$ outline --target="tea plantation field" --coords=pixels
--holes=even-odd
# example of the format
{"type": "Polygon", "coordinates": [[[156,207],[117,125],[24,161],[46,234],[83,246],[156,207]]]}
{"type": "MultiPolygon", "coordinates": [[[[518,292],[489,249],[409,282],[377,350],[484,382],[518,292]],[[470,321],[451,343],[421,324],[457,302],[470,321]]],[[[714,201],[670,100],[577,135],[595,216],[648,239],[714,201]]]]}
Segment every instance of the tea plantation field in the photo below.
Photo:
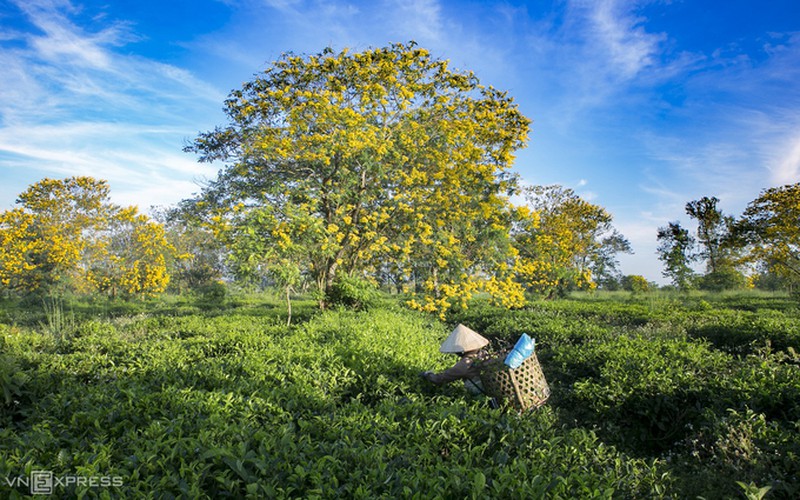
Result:
{"type": "Polygon", "coordinates": [[[35,473],[47,472],[54,495],[111,498],[711,498],[795,498],[800,496],[800,325],[796,302],[779,296],[588,296],[536,304],[512,312],[477,303],[442,322],[389,301],[368,311],[317,311],[311,303],[296,304],[292,326],[286,326],[286,311],[270,299],[239,298],[220,306],[175,299],[130,305],[71,302],[47,310],[0,302],[0,498],[29,497],[35,473]],[[447,368],[456,360],[437,353],[439,344],[458,321],[482,333],[501,349],[525,331],[537,339],[537,352],[553,394],[540,410],[520,415],[509,409],[491,409],[484,398],[469,396],[462,386],[431,387],[418,376],[422,370],[447,368]]]}

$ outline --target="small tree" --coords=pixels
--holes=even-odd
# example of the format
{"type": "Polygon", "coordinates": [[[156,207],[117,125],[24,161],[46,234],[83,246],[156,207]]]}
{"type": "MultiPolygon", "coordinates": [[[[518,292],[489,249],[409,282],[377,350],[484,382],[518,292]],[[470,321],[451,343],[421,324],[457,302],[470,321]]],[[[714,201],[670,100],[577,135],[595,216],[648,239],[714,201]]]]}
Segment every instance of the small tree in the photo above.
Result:
{"type": "Polygon", "coordinates": [[[91,254],[86,257],[87,277],[97,290],[105,292],[114,297],[119,293],[131,297],[136,296],[143,297],[156,295],[165,291],[170,279],[166,262],[176,254],[175,248],[167,241],[164,227],[138,212],[134,206],[114,213],[104,230],[99,236],[91,254]]]}
{"type": "Polygon", "coordinates": [[[526,198],[533,211],[527,218],[522,218],[514,231],[514,245],[519,254],[515,268],[520,281],[536,292],[551,297],[565,293],[572,289],[592,289],[597,287],[592,275],[592,270],[600,270],[605,274],[611,274],[616,265],[614,254],[618,251],[629,251],[630,247],[626,240],[613,228],[611,215],[603,208],[583,200],[570,189],[554,185],[530,187],[526,192],[526,198]]]}
{"type": "Polygon", "coordinates": [[[634,294],[638,294],[648,292],[650,289],[650,285],[646,278],[640,275],[626,275],[621,279],[621,283],[624,290],[630,291],[634,294]]]}
{"type": "Polygon", "coordinates": [[[310,247],[319,236],[324,233],[324,229],[317,219],[310,217],[303,217],[303,209],[296,207],[285,207],[286,213],[291,215],[282,221],[270,206],[264,208],[244,210],[237,208],[231,224],[218,231],[218,235],[229,244],[231,268],[238,277],[257,280],[268,279],[278,286],[286,299],[289,324],[292,316],[291,292],[304,281],[304,268],[312,263],[307,259],[310,247]]]}
{"type": "Polygon", "coordinates": [[[23,293],[76,291],[80,292],[107,291],[113,295],[119,290],[131,295],[148,295],[162,292],[169,280],[165,262],[174,251],[164,237],[163,227],[141,214],[133,207],[123,209],[109,202],[109,188],[106,181],[85,177],[73,177],[61,180],[45,179],[29,187],[19,198],[20,208],[0,214],[0,242],[4,243],[0,256],[0,281],[5,286],[23,293]]]}
{"type": "Polygon", "coordinates": [[[746,287],[747,281],[744,275],[736,269],[726,266],[714,272],[708,273],[699,279],[699,288],[703,290],[717,291],[741,289],[746,287]]]}
{"type": "Polygon", "coordinates": [[[0,217],[0,232],[4,249],[0,257],[2,283],[24,293],[58,291],[75,287],[83,277],[82,257],[96,244],[95,235],[103,226],[117,207],[109,202],[109,189],[106,181],[85,177],[71,177],[63,180],[44,179],[32,185],[20,195],[17,203],[22,207],[3,213],[0,217]]]}
{"type": "Polygon", "coordinates": [[[204,293],[220,288],[220,283],[226,272],[225,262],[227,255],[223,244],[191,214],[177,208],[167,209],[158,209],[153,218],[165,228],[167,241],[175,250],[174,256],[168,254],[167,265],[170,276],[169,289],[181,293],[185,291],[204,293]]]}
{"type": "Polygon", "coordinates": [[[610,290],[616,290],[620,285],[621,273],[619,269],[619,262],[616,255],[622,253],[632,254],[633,250],[628,240],[615,230],[611,234],[603,238],[595,255],[592,256],[591,268],[595,281],[601,289],[610,290]]]}
{"type": "Polygon", "coordinates": [[[698,200],[690,201],[686,206],[686,213],[698,222],[697,241],[700,247],[699,257],[705,260],[707,273],[714,273],[727,266],[731,265],[729,258],[728,248],[724,245],[729,228],[733,222],[733,217],[725,216],[717,206],[719,200],[715,197],[704,197],[698,200]]]}
{"type": "Polygon", "coordinates": [[[664,264],[663,276],[671,279],[673,284],[679,289],[684,291],[691,288],[694,276],[694,272],[689,265],[694,259],[692,252],[694,241],[688,230],[681,227],[678,221],[669,223],[666,227],[659,227],[657,235],[658,244],[657,251],[658,257],[664,264]]]}

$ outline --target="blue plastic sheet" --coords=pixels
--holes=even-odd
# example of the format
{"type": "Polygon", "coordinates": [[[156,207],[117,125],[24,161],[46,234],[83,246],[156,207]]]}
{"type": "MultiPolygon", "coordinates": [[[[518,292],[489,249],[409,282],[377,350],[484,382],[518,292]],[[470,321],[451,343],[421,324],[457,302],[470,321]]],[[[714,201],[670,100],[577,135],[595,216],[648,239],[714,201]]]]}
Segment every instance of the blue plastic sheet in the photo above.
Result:
{"type": "Polygon", "coordinates": [[[527,333],[523,333],[518,340],[514,347],[506,357],[504,363],[511,368],[514,369],[518,368],[534,351],[535,347],[535,342],[527,333]]]}

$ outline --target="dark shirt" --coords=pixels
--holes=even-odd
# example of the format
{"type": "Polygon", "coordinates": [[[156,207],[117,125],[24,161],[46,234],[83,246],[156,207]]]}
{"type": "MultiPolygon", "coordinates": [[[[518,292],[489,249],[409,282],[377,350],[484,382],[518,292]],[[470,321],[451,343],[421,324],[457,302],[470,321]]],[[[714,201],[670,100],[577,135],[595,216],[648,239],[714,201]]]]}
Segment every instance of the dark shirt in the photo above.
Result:
{"type": "Polygon", "coordinates": [[[460,360],[454,366],[439,373],[430,373],[426,374],[426,379],[437,385],[446,384],[459,379],[479,380],[480,368],[476,362],[480,360],[479,351],[472,351],[463,354],[460,360]]]}

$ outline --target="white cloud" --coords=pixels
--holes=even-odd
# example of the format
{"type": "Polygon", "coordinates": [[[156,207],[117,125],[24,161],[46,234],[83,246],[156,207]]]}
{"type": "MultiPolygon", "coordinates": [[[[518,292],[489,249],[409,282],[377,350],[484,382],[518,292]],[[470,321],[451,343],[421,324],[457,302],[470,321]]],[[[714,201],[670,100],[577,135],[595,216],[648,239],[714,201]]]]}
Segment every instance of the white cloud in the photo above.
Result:
{"type": "Polygon", "coordinates": [[[687,192],[683,190],[679,190],[674,187],[665,185],[665,180],[659,176],[647,179],[647,183],[640,185],[639,189],[649,196],[650,202],[647,210],[643,213],[650,220],[657,220],[653,214],[664,214],[663,219],[674,220],[675,215],[683,213],[683,208],[688,200],[687,197],[687,192]]]}
{"type": "Polygon", "coordinates": [[[576,125],[583,126],[593,118],[590,113],[615,111],[623,107],[647,110],[652,96],[645,90],[683,73],[700,58],[686,53],[671,53],[668,34],[648,31],[646,19],[637,14],[640,2],[609,0],[569,0],[560,14],[538,20],[530,25],[527,39],[530,75],[540,100],[540,119],[563,134],[572,133],[576,125]]]}
{"type": "Polygon", "coordinates": [[[296,7],[301,4],[301,0],[263,0],[265,4],[273,8],[283,11],[295,11],[296,7]]]}
{"type": "Polygon", "coordinates": [[[441,41],[443,34],[443,22],[441,16],[441,8],[437,0],[386,0],[384,4],[387,12],[390,16],[387,20],[392,29],[396,33],[413,34],[420,42],[431,43],[441,41]]]}
{"type": "MultiPolygon", "coordinates": [[[[792,90],[784,98],[785,107],[750,102],[745,98],[735,104],[695,102],[688,104],[680,113],[687,116],[698,117],[683,124],[677,123],[669,133],[653,129],[638,136],[651,163],[647,183],[642,189],[652,194],[654,204],[680,206],[676,201],[686,202],[704,196],[716,196],[727,213],[737,214],[765,188],[800,181],[800,105],[792,106],[792,90]]],[[[758,85],[759,71],[755,70],[739,77],[748,85],[758,85]]]]}
{"type": "Polygon", "coordinates": [[[34,169],[43,176],[61,178],[71,176],[90,176],[107,180],[117,201],[117,195],[127,192],[131,193],[124,202],[145,207],[155,204],[175,203],[191,195],[197,189],[187,190],[195,179],[214,178],[216,169],[208,164],[198,164],[191,155],[183,154],[180,149],[181,131],[167,127],[146,129],[135,125],[93,122],[54,126],[39,126],[10,130],[0,128],[0,151],[14,156],[0,163],[6,169],[34,169]]]}
{"type": "Polygon", "coordinates": [[[17,7],[26,13],[31,22],[42,31],[42,35],[29,34],[27,38],[29,43],[45,61],[106,70],[111,64],[109,55],[103,46],[117,45],[132,37],[123,23],[116,23],[96,33],[84,33],[69,22],[64,12],[75,12],[76,8],[67,1],[34,1],[25,0],[15,2],[17,7]]]}
{"type": "Polygon", "coordinates": [[[775,165],[771,170],[771,177],[773,184],[781,185],[800,182],[800,134],[788,141],[788,145],[783,148],[775,165]]]}
{"type": "Polygon", "coordinates": [[[637,3],[617,0],[601,0],[593,1],[577,0],[570,2],[568,11],[573,20],[567,24],[572,30],[568,36],[576,36],[580,43],[576,56],[584,59],[579,66],[584,85],[592,87],[596,93],[599,86],[603,95],[612,92],[614,87],[631,82],[645,73],[661,73],[666,55],[664,47],[667,35],[663,33],[650,33],[645,28],[646,19],[636,15],[637,3]]]}
{"type": "Polygon", "coordinates": [[[631,3],[625,2],[621,3],[615,0],[602,0],[586,3],[576,1],[576,5],[588,5],[590,10],[588,14],[590,22],[590,42],[599,49],[598,54],[602,53],[606,54],[605,62],[610,63],[608,73],[617,75],[613,78],[625,80],[633,78],[641,71],[657,63],[660,52],[660,44],[666,39],[665,35],[648,33],[642,25],[643,19],[625,11],[630,8],[631,3]]]}
{"type": "Polygon", "coordinates": [[[139,117],[158,114],[160,109],[151,105],[153,101],[198,100],[205,104],[222,102],[224,94],[195,78],[184,69],[136,57],[119,54],[112,49],[134,35],[120,35],[120,29],[113,27],[94,33],[86,33],[68,19],[62,11],[53,9],[60,6],[68,12],[74,9],[66,2],[36,2],[29,4],[21,3],[31,22],[41,29],[43,33],[19,35],[18,40],[24,43],[24,47],[2,52],[0,60],[8,70],[0,74],[1,92],[13,98],[0,103],[0,111],[6,120],[20,119],[29,122],[32,118],[48,122],[65,115],[98,113],[111,110],[122,110],[139,117]]]}
{"type": "Polygon", "coordinates": [[[765,175],[760,187],[764,188],[793,183],[800,182],[800,103],[793,106],[787,103],[792,99],[785,99],[785,106],[755,110],[750,109],[738,111],[739,125],[743,131],[742,147],[751,147],[758,166],[763,170],[765,175]]]}
{"type": "Polygon", "coordinates": [[[614,227],[630,242],[633,254],[621,254],[617,256],[620,262],[620,270],[625,275],[641,275],[651,281],[663,283],[658,262],[655,258],[656,240],[656,227],[651,222],[631,220],[614,220],[614,227]]]}
{"type": "Polygon", "coordinates": [[[14,48],[0,52],[0,118],[0,172],[7,183],[17,188],[16,193],[45,176],[56,177],[86,175],[108,180],[115,202],[139,205],[144,208],[152,204],[174,203],[196,191],[195,178],[213,177],[216,169],[206,164],[200,165],[192,155],[182,153],[183,142],[201,129],[211,128],[213,117],[219,115],[224,93],[199,80],[185,69],[138,57],[121,54],[116,47],[135,37],[123,24],[114,24],[95,33],[88,33],[69,19],[77,10],[68,2],[20,2],[19,7],[39,30],[26,34],[15,34],[13,40],[19,42],[14,48]]]}

